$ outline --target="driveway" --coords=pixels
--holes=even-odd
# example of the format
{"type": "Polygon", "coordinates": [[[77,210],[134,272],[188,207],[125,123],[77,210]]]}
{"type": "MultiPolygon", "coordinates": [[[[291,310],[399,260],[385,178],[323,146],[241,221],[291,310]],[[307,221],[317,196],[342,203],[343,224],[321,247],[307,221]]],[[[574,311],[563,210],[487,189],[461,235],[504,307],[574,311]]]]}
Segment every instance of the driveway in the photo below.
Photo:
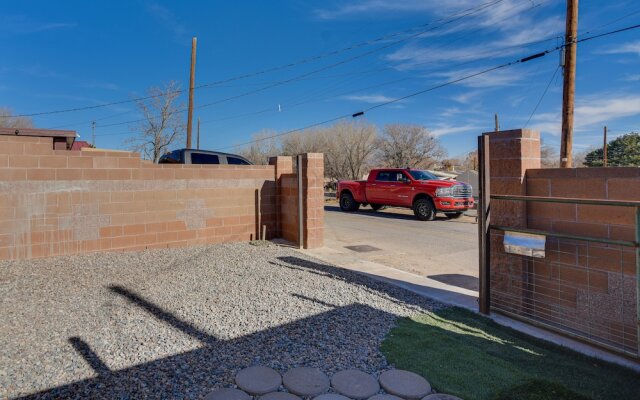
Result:
{"type": "MultiPolygon", "coordinates": [[[[460,219],[450,220],[438,215],[434,221],[425,222],[416,220],[411,210],[391,208],[376,212],[367,207],[362,207],[359,212],[349,213],[342,212],[335,202],[328,202],[325,208],[325,248],[310,253],[341,266],[365,272],[381,271],[386,267],[388,273],[392,274],[394,280],[403,280],[443,291],[456,292],[466,297],[453,303],[475,308],[478,286],[478,246],[477,225],[473,216],[464,216],[460,219]]],[[[437,297],[433,293],[422,293],[437,297]]]]}

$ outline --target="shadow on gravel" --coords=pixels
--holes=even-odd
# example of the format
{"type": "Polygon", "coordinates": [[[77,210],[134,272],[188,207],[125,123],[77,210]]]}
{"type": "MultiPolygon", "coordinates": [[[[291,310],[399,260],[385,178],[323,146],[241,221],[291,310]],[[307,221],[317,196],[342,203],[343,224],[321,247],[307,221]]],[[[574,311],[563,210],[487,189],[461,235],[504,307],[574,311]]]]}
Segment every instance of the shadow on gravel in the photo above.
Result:
{"type": "MultiPolygon", "coordinates": [[[[418,221],[415,216],[411,215],[388,212],[384,210],[374,211],[369,208],[362,208],[356,212],[348,213],[350,214],[357,215],[372,216],[380,218],[390,219],[407,220],[418,221]]],[[[341,210],[339,206],[325,205],[324,210],[327,212],[346,213],[341,210]]],[[[444,216],[440,214],[436,214],[435,221],[448,221],[449,219],[444,216]]]]}
{"type": "MultiPolygon", "coordinates": [[[[123,297],[152,317],[200,341],[202,346],[196,349],[117,370],[109,369],[109,354],[100,354],[100,349],[77,337],[68,338],[68,342],[95,372],[97,376],[21,397],[23,399],[117,398],[122,399],[151,398],[201,398],[214,388],[232,385],[234,374],[240,369],[257,364],[268,365],[283,372],[295,366],[321,367],[328,373],[347,368],[356,368],[371,372],[381,369],[387,364],[381,353],[369,345],[387,335],[389,326],[395,322],[397,315],[358,303],[342,306],[334,305],[296,293],[291,295],[330,309],[312,316],[229,340],[223,340],[184,320],[127,287],[112,284],[109,288],[113,295],[123,297]],[[365,325],[353,321],[367,321],[365,325]],[[326,365],[331,365],[334,370],[328,370],[326,365]]],[[[382,297],[409,306],[432,308],[433,302],[388,284],[374,281],[349,271],[295,257],[280,257],[276,265],[328,276],[362,286],[382,297]]]]}

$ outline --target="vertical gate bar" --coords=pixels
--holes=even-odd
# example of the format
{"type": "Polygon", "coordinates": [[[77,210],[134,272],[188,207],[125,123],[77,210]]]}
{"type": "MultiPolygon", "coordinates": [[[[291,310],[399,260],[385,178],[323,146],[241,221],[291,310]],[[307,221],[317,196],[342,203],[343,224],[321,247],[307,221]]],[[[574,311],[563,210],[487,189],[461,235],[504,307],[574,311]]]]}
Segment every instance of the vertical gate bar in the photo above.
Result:
{"type": "Polygon", "coordinates": [[[484,134],[478,138],[479,178],[479,200],[478,209],[479,249],[479,309],[480,313],[488,315],[490,312],[490,234],[489,226],[490,222],[489,214],[490,206],[490,183],[489,136],[484,134]]]}
{"type": "Polygon", "coordinates": [[[640,207],[636,207],[636,233],[635,237],[636,245],[636,250],[635,254],[636,262],[636,288],[637,310],[637,355],[640,356],[640,207]]]}
{"type": "Polygon", "coordinates": [[[304,249],[304,237],[303,228],[304,224],[303,217],[303,186],[302,163],[303,157],[300,153],[297,157],[298,198],[298,245],[300,249],[304,249]]]}
{"type": "Polygon", "coordinates": [[[484,217],[483,209],[484,203],[483,199],[484,187],[484,178],[483,174],[484,166],[484,160],[483,137],[478,135],[477,140],[478,174],[478,191],[477,214],[478,233],[479,267],[478,273],[479,279],[479,288],[478,292],[479,300],[478,306],[480,312],[484,313],[484,309],[483,306],[485,298],[485,283],[483,278],[484,264],[484,239],[483,235],[484,217]]]}

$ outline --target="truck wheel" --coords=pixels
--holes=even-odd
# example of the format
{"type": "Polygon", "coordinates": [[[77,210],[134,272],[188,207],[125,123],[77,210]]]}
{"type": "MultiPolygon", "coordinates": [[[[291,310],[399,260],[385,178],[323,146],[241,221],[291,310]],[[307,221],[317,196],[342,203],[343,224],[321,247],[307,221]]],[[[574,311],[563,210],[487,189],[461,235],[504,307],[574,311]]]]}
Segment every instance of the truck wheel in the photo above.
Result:
{"type": "Polygon", "coordinates": [[[342,211],[350,212],[355,211],[357,211],[360,206],[360,204],[356,202],[355,201],[353,197],[350,192],[346,192],[341,194],[340,199],[340,207],[342,211]]]}
{"type": "Polygon", "coordinates": [[[455,219],[460,218],[463,214],[463,212],[449,212],[445,213],[446,218],[451,219],[455,219]]]}
{"type": "Polygon", "coordinates": [[[383,205],[372,204],[371,207],[374,211],[377,211],[385,209],[386,207],[383,205]]]}
{"type": "Polygon", "coordinates": [[[435,217],[435,207],[430,199],[423,198],[415,201],[413,207],[414,213],[417,219],[424,221],[432,221],[435,217]]]}

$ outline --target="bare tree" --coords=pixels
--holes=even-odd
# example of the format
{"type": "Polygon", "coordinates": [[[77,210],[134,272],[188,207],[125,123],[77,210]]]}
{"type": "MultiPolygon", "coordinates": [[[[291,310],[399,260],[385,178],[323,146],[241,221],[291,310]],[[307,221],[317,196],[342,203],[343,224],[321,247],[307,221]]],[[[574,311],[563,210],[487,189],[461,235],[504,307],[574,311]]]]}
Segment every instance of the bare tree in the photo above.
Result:
{"type": "Polygon", "coordinates": [[[438,139],[429,132],[426,128],[416,125],[392,124],[385,126],[382,136],[378,142],[378,146],[379,150],[378,154],[380,162],[387,167],[405,168],[403,167],[422,168],[433,168],[446,154],[445,150],[440,146],[438,139]]]}
{"type": "Polygon", "coordinates": [[[541,141],[540,155],[541,159],[541,168],[557,168],[560,166],[559,159],[559,152],[557,151],[551,146],[541,141]]]}
{"type": "Polygon", "coordinates": [[[325,157],[325,175],[331,179],[335,180],[344,179],[361,179],[371,167],[373,158],[377,145],[377,129],[374,125],[363,122],[343,122],[330,127],[325,130],[327,149],[325,157]]]}
{"type": "Polygon", "coordinates": [[[252,136],[253,142],[240,150],[239,154],[246,158],[254,164],[261,165],[267,165],[270,157],[275,156],[281,153],[280,145],[278,142],[277,138],[274,138],[275,132],[266,130],[252,136]]]}
{"type": "Polygon", "coordinates": [[[137,105],[145,120],[139,125],[134,128],[135,136],[127,141],[133,150],[140,152],[145,158],[157,163],[162,155],[185,138],[185,125],[180,111],[184,108],[184,104],[177,104],[180,87],[178,83],[171,81],[163,88],[154,87],[148,90],[148,99],[138,101],[137,105]]]}
{"type": "Polygon", "coordinates": [[[14,117],[12,111],[8,108],[4,107],[0,107],[0,128],[32,128],[33,124],[31,119],[26,117],[14,117]]]}
{"type": "Polygon", "coordinates": [[[282,138],[282,154],[287,155],[294,156],[298,154],[307,153],[326,153],[328,149],[327,136],[324,130],[320,128],[313,128],[287,135],[282,138]]]}

